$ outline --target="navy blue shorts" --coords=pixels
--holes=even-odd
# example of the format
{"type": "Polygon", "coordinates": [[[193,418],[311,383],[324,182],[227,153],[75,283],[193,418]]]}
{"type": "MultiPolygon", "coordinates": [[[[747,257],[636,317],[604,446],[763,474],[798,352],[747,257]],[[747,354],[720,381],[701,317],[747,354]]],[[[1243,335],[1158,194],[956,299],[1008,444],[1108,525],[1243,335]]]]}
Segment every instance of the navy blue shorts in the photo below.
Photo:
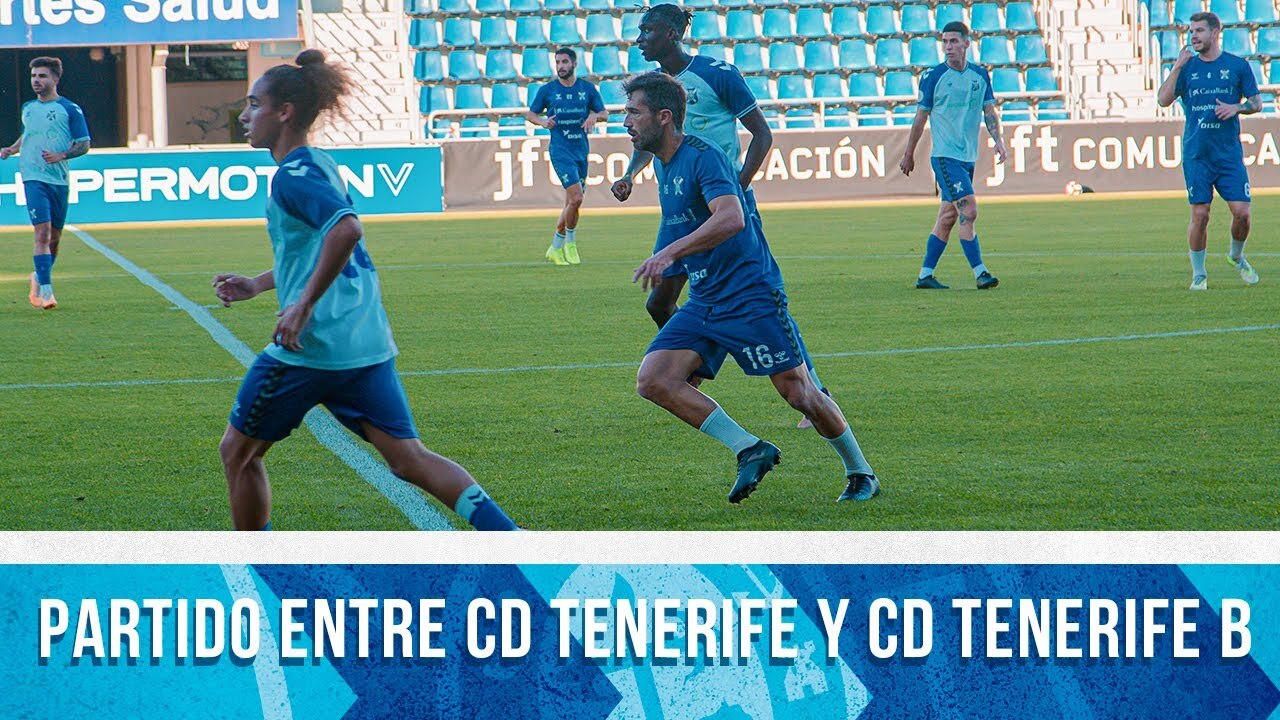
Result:
{"type": "Polygon", "coordinates": [[[576,184],[582,184],[584,188],[588,174],[588,161],[586,157],[572,158],[551,154],[551,161],[554,171],[559,178],[564,188],[568,188],[576,184]]]}
{"type": "Polygon", "coordinates": [[[932,157],[931,164],[934,172],[935,180],[939,188],[942,199],[946,202],[953,202],[974,194],[972,182],[975,170],[975,164],[945,157],[932,157]]]}
{"type": "Polygon", "coordinates": [[[346,370],[322,370],[286,364],[264,354],[259,355],[245,376],[230,414],[229,423],[238,431],[252,438],[273,442],[282,440],[301,424],[308,410],[321,403],[341,422],[365,440],[361,420],[396,438],[417,438],[418,434],[393,359],[376,365],[346,370]]]}
{"type": "Polygon", "coordinates": [[[770,299],[755,299],[733,306],[710,307],[685,303],[658,333],[646,351],[686,349],[696,351],[704,362],[695,374],[709,379],[715,377],[728,354],[732,354],[735,360],[747,375],[772,376],[799,366],[805,363],[799,329],[788,312],[786,295],[781,291],[773,291],[770,299]]]}
{"type": "Polygon", "coordinates": [[[69,186],[52,184],[39,181],[24,181],[23,184],[27,209],[33,226],[49,222],[54,229],[61,229],[65,226],[69,196],[69,186]]]}
{"type": "Polygon", "coordinates": [[[1210,159],[1184,159],[1183,168],[1190,204],[1207,204],[1212,202],[1215,187],[1220,196],[1229,202],[1251,202],[1250,182],[1242,159],[1238,158],[1224,162],[1210,159]]]}

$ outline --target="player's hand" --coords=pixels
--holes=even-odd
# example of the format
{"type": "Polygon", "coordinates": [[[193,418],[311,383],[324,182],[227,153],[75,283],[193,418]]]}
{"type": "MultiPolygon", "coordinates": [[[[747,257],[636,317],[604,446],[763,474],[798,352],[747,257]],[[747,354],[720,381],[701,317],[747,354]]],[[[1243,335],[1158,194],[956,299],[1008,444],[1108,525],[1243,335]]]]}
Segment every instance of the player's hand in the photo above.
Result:
{"type": "Polygon", "coordinates": [[[233,302],[246,300],[255,297],[259,292],[252,278],[234,274],[219,274],[214,279],[212,284],[215,289],[215,294],[225,307],[230,307],[233,302]]]}
{"type": "Polygon", "coordinates": [[[1181,68],[1186,65],[1195,54],[1190,45],[1188,45],[1183,47],[1175,62],[1175,67],[1181,68]]]}
{"type": "Polygon", "coordinates": [[[597,117],[593,115],[589,115],[582,125],[582,130],[586,133],[590,134],[597,123],[597,117]]]}
{"type": "Polygon", "coordinates": [[[1007,149],[1005,143],[1001,140],[996,143],[994,149],[997,164],[1003,164],[1007,158],[1007,149]]]}
{"type": "Polygon", "coordinates": [[[631,179],[625,177],[616,181],[611,188],[611,192],[619,202],[623,202],[627,201],[631,194],[633,187],[633,183],[631,179]]]}
{"type": "Polygon", "coordinates": [[[662,282],[664,271],[673,264],[674,260],[661,252],[652,256],[636,269],[633,275],[632,283],[640,281],[642,290],[648,291],[659,286],[662,282]]]}
{"type": "Polygon", "coordinates": [[[279,320],[273,334],[273,339],[275,343],[288,350],[296,352],[303,349],[299,341],[300,334],[310,320],[313,310],[313,306],[295,303],[278,312],[279,320]]]}
{"type": "Polygon", "coordinates": [[[908,154],[904,154],[899,164],[899,169],[904,175],[909,177],[915,167],[915,163],[913,155],[908,154]]]}
{"type": "Polygon", "coordinates": [[[42,158],[49,164],[55,164],[63,161],[67,158],[64,153],[55,153],[45,149],[42,153],[42,158]]]}
{"type": "Polygon", "coordinates": [[[0,160],[4,160],[16,154],[16,151],[11,147],[0,148],[0,160]]]}
{"type": "Polygon", "coordinates": [[[1223,103],[1221,99],[1217,99],[1214,111],[1215,116],[1221,120],[1228,120],[1236,116],[1240,111],[1240,105],[1234,104],[1223,103]]]}
{"type": "Polygon", "coordinates": [[[554,116],[549,116],[543,123],[543,127],[546,129],[550,129],[556,127],[556,121],[554,116]]]}

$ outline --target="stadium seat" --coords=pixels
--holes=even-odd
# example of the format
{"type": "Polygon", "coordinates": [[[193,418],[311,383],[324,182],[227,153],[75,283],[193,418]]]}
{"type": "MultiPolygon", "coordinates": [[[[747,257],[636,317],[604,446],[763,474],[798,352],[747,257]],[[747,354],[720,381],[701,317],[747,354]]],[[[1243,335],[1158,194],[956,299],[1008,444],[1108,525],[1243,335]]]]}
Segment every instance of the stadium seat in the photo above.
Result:
{"type": "Polygon", "coordinates": [[[804,70],[813,73],[830,71],[836,68],[834,60],[834,48],[830,42],[821,40],[811,40],[804,45],[804,70]]]}
{"type": "Polygon", "coordinates": [[[794,33],[791,11],[785,8],[769,8],[764,11],[762,25],[762,33],[764,37],[772,39],[784,39],[792,37],[794,33]]]}
{"type": "Polygon", "coordinates": [[[875,44],[875,64],[882,69],[898,69],[908,67],[902,39],[894,38],[881,38],[875,44]]]}
{"type": "Polygon", "coordinates": [[[796,35],[806,38],[827,38],[830,34],[826,25],[825,12],[822,8],[812,7],[807,7],[798,9],[796,17],[796,35]]]}
{"type": "Polygon", "coordinates": [[[476,11],[482,15],[494,15],[506,13],[508,10],[508,6],[506,0],[476,0],[475,5],[476,11]]]}
{"type": "Polygon", "coordinates": [[[541,48],[526,48],[522,53],[521,73],[524,77],[532,79],[550,79],[553,75],[548,49],[541,48]]]}
{"type": "Polygon", "coordinates": [[[1233,25],[1241,23],[1241,12],[1236,0],[1210,0],[1209,7],[1209,11],[1217,15],[1223,25],[1233,25]]]}
{"type": "Polygon", "coordinates": [[[847,38],[859,37],[865,33],[860,9],[853,7],[841,6],[834,8],[832,12],[831,25],[832,34],[838,37],[847,38]]]}
{"type": "Polygon", "coordinates": [[[547,38],[543,24],[542,18],[535,16],[523,16],[516,19],[515,44],[522,47],[544,46],[548,44],[547,38]]]}
{"type": "Polygon", "coordinates": [[[1280,58],[1280,27],[1275,26],[1259,28],[1258,33],[1258,44],[1256,50],[1257,54],[1271,59],[1280,58]]]}
{"type": "Polygon", "coordinates": [[[745,78],[746,83],[753,95],[758,100],[770,100],[774,98],[770,82],[767,77],[760,75],[745,78]]]}
{"type": "Polygon", "coordinates": [[[496,109],[526,107],[520,96],[520,88],[514,84],[496,84],[492,87],[491,106],[496,109]]]}
{"type": "Polygon", "coordinates": [[[1052,68],[1046,67],[1033,67],[1026,70],[1025,84],[1027,92],[1050,92],[1058,90],[1057,81],[1052,68]]]}
{"type": "Polygon", "coordinates": [[[512,80],[518,78],[514,63],[513,51],[509,49],[492,49],[485,56],[485,77],[491,80],[512,80]]]}
{"type": "Polygon", "coordinates": [[[939,64],[941,60],[939,51],[938,42],[933,36],[912,38],[909,45],[910,53],[910,66],[918,68],[931,68],[939,64]]]}
{"type": "Polygon", "coordinates": [[[849,76],[849,87],[848,96],[855,98],[877,98],[882,96],[877,77],[874,73],[854,73],[849,76]]]}
{"type": "Polygon", "coordinates": [[[1037,114],[1037,119],[1041,121],[1064,121],[1069,119],[1069,115],[1065,110],[1065,102],[1058,100],[1046,100],[1039,103],[1037,114]]]}
{"type": "Polygon", "coordinates": [[[822,74],[813,77],[813,97],[818,98],[843,98],[847,96],[846,92],[840,77],[833,74],[822,74]]]}
{"type": "MultiPolygon", "coordinates": [[[[687,8],[715,8],[715,0],[688,0],[682,3],[687,8]]],[[[695,13],[695,18],[696,18],[699,13],[695,13]]]]}
{"type": "Polygon", "coordinates": [[[1221,35],[1222,49],[1226,52],[1242,57],[1246,57],[1253,54],[1253,45],[1251,32],[1247,27],[1225,28],[1221,35]]]}
{"type": "Polygon", "coordinates": [[[884,95],[887,97],[896,97],[900,96],[909,97],[915,97],[917,93],[914,80],[914,75],[909,72],[896,71],[898,72],[887,72],[884,77],[884,95]]]}
{"type": "Polygon", "coordinates": [[[627,59],[627,73],[634,74],[654,70],[658,68],[658,63],[645,60],[639,47],[634,45],[628,48],[627,59]]]}
{"type": "Polygon", "coordinates": [[[623,82],[620,80],[608,80],[599,84],[598,91],[600,92],[602,100],[606,106],[624,105],[626,101],[626,95],[622,88],[623,82]]]}
{"type": "Polygon", "coordinates": [[[444,45],[452,47],[471,47],[477,43],[473,33],[471,20],[463,18],[450,18],[445,20],[444,27],[444,45]]]}
{"type": "Polygon", "coordinates": [[[897,20],[897,12],[892,6],[884,5],[874,5],[867,8],[866,23],[866,29],[868,33],[879,36],[892,35],[898,33],[897,20]]]}
{"type": "MultiPolygon", "coordinates": [[[[1045,64],[1049,62],[1046,52],[1043,36],[1037,34],[1018,36],[1015,40],[1015,57],[1017,64],[1024,66],[1045,64]]],[[[983,62],[987,62],[985,54],[983,62]]]]}
{"type": "Polygon", "coordinates": [[[1269,65],[1268,85],[1269,84],[1275,85],[1280,84],[1280,62],[1272,61],[1269,65]]]}
{"type": "Polygon", "coordinates": [[[736,40],[755,40],[759,38],[760,34],[756,27],[755,14],[749,10],[730,10],[726,15],[726,24],[725,37],[736,40]]]}
{"type": "Polygon", "coordinates": [[[997,68],[991,71],[992,89],[994,93],[1019,93],[1023,91],[1022,84],[1022,73],[1018,70],[1014,68],[997,68]]]}
{"type": "Polygon", "coordinates": [[[999,17],[999,6],[993,3],[979,3],[973,5],[970,10],[971,23],[970,30],[976,33],[997,33],[1002,31],[1003,27],[999,17]]]}
{"type": "Polygon", "coordinates": [[[483,94],[483,86],[475,84],[463,84],[456,87],[454,91],[454,108],[459,110],[474,109],[487,109],[488,105],[485,100],[483,94]]]}
{"type": "MultiPolygon", "coordinates": [[[[783,75],[778,78],[778,89],[777,96],[779,100],[810,100],[810,94],[804,77],[800,75],[783,75]]],[[[815,124],[813,118],[814,113],[811,107],[789,109],[786,114],[786,124],[788,128],[813,128],[815,124]]]]}
{"type": "Polygon", "coordinates": [[[884,107],[872,106],[865,106],[859,108],[856,114],[858,126],[884,126],[888,125],[887,111],[884,107]]]}
{"type": "Polygon", "coordinates": [[[1277,10],[1272,0],[1245,0],[1245,21],[1254,24],[1268,24],[1277,22],[1277,10]]]}
{"type": "Polygon", "coordinates": [[[1162,61],[1168,61],[1175,60],[1178,56],[1181,50],[1182,46],[1181,40],[1177,31],[1170,30],[1157,33],[1160,50],[1159,56],[1162,61]]]}
{"type": "Polygon", "coordinates": [[[557,15],[550,18],[550,26],[549,37],[551,44],[563,46],[577,45],[583,41],[577,26],[577,18],[570,15],[557,15]]]}
{"type": "Polygon", "coordinates": [[[724,44],[708,43],[699,45],[696,49],[696,55],[703,55],[723,61],[728,61],[728,55],[724,44]]]}
{"type": "Polygon", "coordinates": [[[719,0],[718,5],[719,7],[728,8],[735,8],[750,7],[752,4],[752,0],[719,0]]]}
{"type": "Polygon", "coordinates": [[[599,45],[604,44],[617,44],[620,40],[612,16],[605,14],[593,14],[586,17],[586,39],[588,43],[599,45]]]}
{"type": "Polygon", "coordinates": [[[1265,76],[1262,64],[1257,58],[1247,60],[1253,73],[1255,80],[1259,85],[1263,84],[1265,76]]]}
{"type": "Polygon", "coordinates": [[[416,80],[429,82],[444,80],[443,58],[440,52],[432,51],[421,51],[416,54],[414,76],[416,80]]]}
{"type": "Polygon", "coordinates": [[[893,125],[911,125],[914,121],[918,106],[914,104],[908,105],[899,105],[894,107],[891,112],[892,122],[893,125]]]}
{"type": "Polygon", "coordinates": [[[544,10],[550,12],[570,12],[575,10],[574,0],[542,0],[544,10]]]}
{"type": "Polygon", "coordinates": [[[468,0],[439,0],[438,9],[440,13],[448,15],[460,15],[470,14],[472,9],[468,0]]]}
{"type": "Polygon", "coordinates": [[[854,70],[863,70],[873,68],[868,46],[865,40],[855,39],[857,40],[844,40],[840,42],[838,49],[838,64],[840,68],[854,70]]]}
{"type": "Polygon", "coordinates": [[[634,41],[637,37],[639,33],[639,25],[642,18],[642,13],[629,13],[622,16],[621,30],[620,34],[624,41],[634,41]]]}
{"type": "Polygon", "coordinates": [[[518,14],[531,13],[542,13],[542,6],[540,0],[509,0],[510,11],[518,14]]]}
{"type": "Polygon", "coordinates": [[[979,61],[984,65],[991,66],[1011,64],[1012,60],[1009,50],[1009,44],[1006,36],[986,36],[981,39],[979,45],[979,61]]]}
{"type": "Polygon", "coordinates": [[[1005,27],[1008,31],[1017,32],[1026,32],[1038,30],[1038,20],[1032,2],[1009,2],[1005,8],[1005,27]]]}
{"type": "Polygon", "coordinates": [[[1190,25],[1190,15],[1203,11],[1203,7],[1202,0],[1174,0],[1174,22],[1179,25],[1190,25]]]}
{"type": "Polygon", "coordinates": [[[1168,0],[1151,0],[1144,4],[1148,5],[1149,15],[1149,26],[1152,28],[1160,28],[1172,25],[1172,19],[1169,7],[1168,0]]]}
{"type": "Polygon", "coordinates": [[[506,19],[502,17],[486,17],[481,19],[480,26],[479,44],[487,48],[509,47],[513,44],[510,36],[506,19]]]}
{"type": "Polygon", "coordinates": [[[421,114],[428,114],[433,111],[451,109],[446,85],[438,84],[421,86],[419,98],[419,110],[421,114]]]}
{"type": "Polygon", "coordinates": [[[1001,121],[1005,123],[1023,123],[1031,121],[1030,107],[1029,103],[1022,101],[1012,101],[1001,104],[999,108],[1001,121]]]}
{"type": "Polygon", "coordinates": [[[752,43],[742,43],[733,48],[733,63],[743,73],[758,73],[764,70],[761,45],[752,43]]]}
{"type": "Polygon", "coordinates": [[[769,70],[773,72],[791,72],[801,68],[797,46],[790,42],[775,42],[768,45],[769,63],[769,70]]]}
{"type": "Polygon", "coordinates": [[[475,51],[467,50],[456,50],[448,54],[448,73],[450,78],[456,80],[478,80],[481,76],[475,51]]]}
{"type": "Polygon", "coordinates": [[[440,42],[438,26],[434,20],[425,18],[414,18],[411,22],[409,36],[410,47],[416,49],[427,49],[439,47],[440,42]]]}
{"type": "Polygon", "coordinates": [[[602,45],[594,48],[591,53],[590,60],[590,69],[592,74],[603,77],[617,77],[627,74],[621,63],[620,49],[615,45],[602,45]]]}
{"type": "Polygon", "coordinates": [[[934,30],[929,8],[925,5],[903,5],[901,19],[901,26],[903,31],[909,34],[931,34],[934,30]]]}
{"type": "Polygon", "coordinates": [[[720,25],[720,16],[713,12],[695,13],[691,26],[691,38],[700,42],[723,40],[724,34],[720,25]]]}
{"type": "Polygon", "coordinates": [[[944,27],[951,22],[965,22],[965,19],[962,6],[958,4],[941,4],[936,7],[935,24],[935,28],[940,33],[944,27]]]}

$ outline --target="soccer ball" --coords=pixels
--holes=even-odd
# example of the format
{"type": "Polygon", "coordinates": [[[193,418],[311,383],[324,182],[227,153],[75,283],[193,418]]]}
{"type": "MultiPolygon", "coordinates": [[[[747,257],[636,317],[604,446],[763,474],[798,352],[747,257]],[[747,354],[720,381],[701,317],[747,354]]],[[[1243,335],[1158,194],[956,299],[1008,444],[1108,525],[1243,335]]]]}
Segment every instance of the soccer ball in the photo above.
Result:
{"type": "Polygon", "coordinates": [[[1079,182],[1072,180],[1067,183],[1065,187],[1065,194],[1071,196],[1083,194],[1084,188],[1079,182]]]}

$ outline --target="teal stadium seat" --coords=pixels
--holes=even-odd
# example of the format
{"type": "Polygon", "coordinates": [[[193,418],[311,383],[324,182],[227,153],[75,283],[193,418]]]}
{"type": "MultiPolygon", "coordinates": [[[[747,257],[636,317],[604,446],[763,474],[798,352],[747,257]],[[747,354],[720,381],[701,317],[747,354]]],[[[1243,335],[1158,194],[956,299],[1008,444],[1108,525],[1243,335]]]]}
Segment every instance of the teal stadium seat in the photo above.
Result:
{"type": "Polygon", "coordinates": [[[620,40],[612,16],[604,14],[587,15],[586,22],[586,39],[588,43],[599,45],[604,44],[617,44],[620,40]]]}
{"type": "Polygon", "coordinates": [[[1265,73],[1261,61],[1255,58],[1248,60],[1249,64],[1256,82],[1260,85],[1264,83],[1265,73]]]}
{"type": "Polygon", "coordinates": [[[471,47],[477,43],[473,33],[471,20],[463,18],[450,18],[445,20],[444,27],[444,45],[452,47],[471,47]]]}
{"type": "Polygon", "coordinates": [[[1189,25],[1191,15],[1203,11],[1203,4],[1201,0],[1174,0],[1174,20],[1176,24],[1184,26],[1189,25]]]}
{"type": "Polygon", "coordinates": [[[836,66],[834,59],[835,50],[830,42],[823,40],[811,40],[804,45],[804,68],[807,72],[816,73],[834,70],[836,66]]]}
{"type": "Polygon", "coordinates": [[[696,49],[696,55],[702,55],[724,61],[728,62],[728,55],[724,45],[716,43],[700,44],[696,49]]]}
{"type": "Polygon", "coordinates": [[[1002,104],[999,108],[1002,122],[1009,123],[1023,123],[1031,121],[1030,104],[1024,101],[1011,101],[1002,104]]]}
{"type": "MultiPolygon", "coordinates": [[[[774,99],[772,88],[768,78],[760,75],[745,78],[745,81],[753,96],[758,100],[769,100],[774,99]]],[[[775,111],[769,110],[765,110],[766,114],[775,111]]]]}
{"type": "Polygon", "coordinates": [[[944,27],[951,22],[965,22],[963,7],[958,4],[949,4],[943,5],[941,4],[936,7],[935,22],[936,31],[941,32],[944,27]]]}
{"type": "Polygon", "coordinates": [[[1069,115],[1065,110],[1065,103],[1060,100],[1047,100],[1039,103],[1037,115],[1038,120],[1043,121],[1064,121],[1069,119],[1069,115]]]}
{"type": "Polygon", "coordinates": [[[416,54],[414,74],[415,78],[420,81],[431,82],[444,80],[443,58],[440,52],[434,51],[421,51],[416,54]]]}
{"type": "Polygon", "coordinates": [[[508,28],[507,20],[502,17],[483,17],[480,22],[480,29],[479,44],[485,47],[492,48],[510,47],[513,43],[508,28]]]}
{"type": "Polygon", "coordinates": [[[1029,92],[1050,92],[1058,90],[1057,81],[1052,68],[1048,67],[1033,67],[1026,70],[1025,80],[1026,90],[1029,92]]]}
{"type": "Polygon", "coordinates": [[[571,12],[575,10],[574,0],[543,0],[543,4],[544,10],[554,13],[557,12],[571,12]]]}
{"type": "Polygon", "coordinates": [[[1159,56],[1162,61],[1171,61],[1177,58],[1183,45],[1180,38],[1178,31],[1172,30],[1158,32],[1157,34],[1160,51],[1159,56]]]}
{"type": "Polygon", "coordinates": [[[691,23],[690,34],[692,39],[700,42],[717,41],[724,39],[724,33],[721,28],[719,15],[712,12],[696,13],[691,23]]]}
{"type": "Polygon", "coordinates": [[[658,68],[658,63],[645,60],[639,47],[634,45],[628,48],[627,59],[627,72],[631,74],[637,74],[658,68]]]}
{"type": "Polygon", "coordinates": [[[415,18],[411,21],[409,37],[410,48],[419,49],[429,49],[439,47],[440,41],[438,25],[434,20],[425,18],[415,18]]]}
{"type": "Polygon", "coordinates": [[[510,4],[510,10],[515,13],[520,14],[541,13],[543,10],[540,0],[509,0],[510,4]]]}
{"type": "Polygon", "coordinates": [[[868,33],[879,36],[895,35],[898,31],[897,22],[897,11],[892,6],[884,5],[873,5],[867,8],[866,21],[866,29],[868,33]]]}
{"type": "Polygon", "coordinates": [[[929,7],[925,5],[903,5],[901,19],[901,27],[904,32],[913,35],[929,34],[933,32],[933,22],[929,7]]]}
{"type": "Polygon", "coordinates": [[[866,41],[859,39],[841,40],[838,49],[838,64],[840,68],[851,70],[865,70],[873,67],[870,57],[869,47],[866,41]]]}
{"type": "MultiPolygon", "coordinates": [[[[579,0],[579,7],[581,10],[588,11],[595,13],[604,12],[610,10],[612,6],[609,0],[579,0]]],[[[587,15],[588,21],[594,15],[587,15]]]]}
{"type": "Polygon", "coordinates": [[[1223,51],[1242,57],[1246,57],[1253,54],[1252,32],[1247,28],[1239,27],[1223,29],[1221,39],[1223,51]]]}
{"type": "Polygon", "coordinates": [[[603,102],[606,106],[619,106],[626,104],[626,95],[623,89],[623,81],[619,80],[609,80],[601,83],[598,88],[603,102]]]}
{"type": "Polygon", "coordinates": [[[1268,24],[1277,22],[1277,11],[1273,0],[1245,0],[1245,21],[1252,24],[1268,24]]]}
{"type": "Polygon", "coordinates": [[[756,27],[755,14],[748,10],[731,10],[726,13],[726,25],[725,36],[730,39],[747,41],[759,39],[760,35],[756,27]]]}
{"type": "Polygon", "coordinates": [[[1217,15],[1224,26],[1238,24],[1242,22],[1242,16],[1236,0],[1210,0],[1209,7],[1209,11],[1217,15]]]}
{"type": "Polygon", "coordinates": [[[522,47],[545,46],[548,42],[542,18],[535,16],[523,16],[516,19],[515,44],[522,47]]]}
{"type": "Polygon", "coordinates": [[[733,62],[743,74],[758,73],[764,71],[761,46],[753,43],[743,43],[734,47],[733,56],[733,62]]]}
{"type": "Polygon", "coordinates": [[[764,11],[762,25],[763,36],[772,39],[784,39],[792,37],[794,33],[791,10],[784,8],[769,8],[764,11]]]}
{"type": "Polygon", "coordinates": [[[475,0],[475,8],[477,12],[483,15],[494,15],[506,13],[508,10],[508,6],[506,0],[475,0]]]}
{"type": "MultiPolygon", "coordinates": [[[[468,110],[489,109],[483,95],[483,87],[479,85],[460,85],[455,88],[454,108],[460,110],[468,110]]],[[[489,135],[489,120],[484,117],[466,117],[461,120],[460,127],[462,137],[480,137],[489,135]]]]}
{"type": "MultiPolygon", "coordinates": [[[[508,83],[506,84],[496,84],[492,87],[491,106],[496,109],[516,108],[525,107],[525,104],[520,95],[520,86],[508,83]]],[[[521,124],[525,121],[520,120],[521,124]]]]}
{"type": "Polygon", "coordinates": [[[845,98],[847,95],[840,76],[833,74],[821,74],[813,76],[813,97],[818,98],[845,98]]]}
{"type": "Polygon", "coordinates": [[[1280,84],[1280,62],[1273,60],[1269,64],[1268,84],[1271,84],[1275,85],[1280,84]]]}
{"type": "Polygon", "coordinates": [[[582,42],[582,38],[577,26],[577,18],[571,15],[558,15],[550,17],[550,25],[549,38],[552,44],[562,46],[569,46],[578,44],[582,42]]]}
{"type": "Polygon", "coordinates": [[[801,69],[797,45],[790,42],[774,42],[769,45],[769,70],[776,73],[781,72],[789,72],[801,69]]]}
{"type": "Polygon", "coordinates": [[[865,127],[888,126],[888,113],[884,107],[874,106],[865,106],[858,109],[857,114],[857,123],[859,127],[867,126],[865,127]]]}
{"type": "Polygon", "coordinates": [[[1017,68],[998,68],[991,71],[992,88],[994,93],[1019,93],[1023,91],[1022,84],[1023,79],[1022,74],[1017,68]]]}
{"type": "MultiPolygon", "coordinates": [[[[472,10],[471,6],[468,0],[439,0],[438,7],[439,12],[446,15],[463,15],[470,14],[472,10]]],[[[419,3],[419,12],[427,12],[428,9],[421,7],[425,5],[429,7],[429,3],[419,3]]]]}
{"type": "Polygon", "coordinates": [[[1168,0],[1149,0],[1148,4],[1149,18],[1149,26],[1152,28],[1160,28],[1167,27],[1172,25],[1172,17],[1170,12],[1168,0]]]}
{"type": "Polygon", "coordinates": [[[739,8],[752,6],[752,0],[719,0],[718,5],[719,7],[728,8],[739,8]]]}
{"type": "Polygon", "coordinates": [[[515,69],[513,51],[506,48],[491,49],[485,56],[485,77],[493,81],[511,80],[516,79],[518,75],[515,69]]]}
{"type": "Polygon", "coordinates": [[[1015,40],[1015,59],[1017,64],[1024,66],[1048,64],[1049,63],[1042,34],[1018,36],[1015,40]]]}
{"type": "Polygon", "coordinates": [[[832,9],[831,30],[833,35],[843,38],[854,38],[862,36],[865,32],[861,11],[855,7],[840,6],[832,9]]]}
{"type": "Polygon", "coordinates": [[[551,65],[549,51],[544,47],[535,47],[522,50],[521,74],[526,78],[544,80],[554,76],[551,65]]]}
{"type": "MultiPolygon", "coordinates": [[[[800,75],[783,75],[778,78],[778,100],[810,100],[809,90],[804,77],[800,75]]],[[[786,127],[791,128],[815,128],[814,113],[811,107],[789,109],[786,113],[786,127]]]]}
{"type": "Polygon", "coordinates": [[[881,97],[883,94],[880,88],[877,76],[872,73],[854,73],[849,76],[849,96],[855,98],[864,99],[881,97]]]}
{"type": "Polygon", "coordinates": [[[621,63],[620,48],[614,45],[602,45],[594,48],[591,53],[590,60],[590,69],[592,74],[603,77],[617,77],[627,74],[621,63]]]}
{"type": "Polygon", "coordinates": [[[419,110],[421,114],[426,115],[433,111],[451,109],[446,85],[434,84],[421,86],[419,96],[419,110]]]}
{"type": "MultiPolygon", "coordinates": [[[[689,0],[681,4],[685,7],[695,9],[707,9],[715,7],[715,0],[689,0]]],[[[695,18],[698,14],[700,13],[695,13],[695,18]]]]}
{"type": "Polygon", "coordinates": [[[796,35],[805,38],[813,39],[826,38],[831,34],[826,25],[825,12],[822,8],[814,7],[805,7],[798,10],[796,16],[796,35]]]}
{"type": "Polygon", "coordinates": [[[1039,30],[1038,21],[1032,2],[1010,2],[1005,7],[1005,29],[1014,32],[1027,32],[1039,30]]]}
{"type": "Polygon", "coordinates": [[[623,10],[627,11],[641,9],[645,7],[645,0],[613,0],[613,5],[615,10],[623,10]]]}
{"type": "Polygon", "coordinates": [[[887,97],[915,97],[917,92],[914,80],[914,75],[911,73],[898,71],[886,73],[884,77],[884,95],[887,97]]]}
{"type": "Polygon", "coordinates": [[[882,69],[899,69],[908,67],[903,41],[896,38],[881,38],[875,44],[875,64],[882,69]]]}
{"type": "Polygon", "coordinates": [[[1271,59],[1280,58],[1280,27],[1273,26],[1260,28],[1258,32],[1257,54],[1271,59]]]}
{"type": "Polygon", "coordinates": [[[464,81],[479,80],[481,76],[475,52],[470,50],[456,50],[448,54],[448,72],[450,79],[464,81]]]}
{"type": "Polygon", "coordinates": [[[1009,43],[1007,37],[1001,36],[986,36],[981,39],[979,45],[979,60],[981,64],[989,66],[1012,64],[1012,60],[1009,49],[1009,43]]]}
{"type": "Polygon", "coordinates": [[[893,125],[912,125],[918,106],[913,103],[908,105],[899,105],[894,107],[891,112],[892,122],[893,125]]]}
{"type": "Polygon", "coordinates": [[[638,37],[640,22],[643,16],[641,13],[627,13],[622,16],[621,31],[622,40],[633,41],[638,37]]]}
{"type": "Polygon", "coordinates": [[[941,60],[938,41],[932,36],[912,38],[909,43],[910,57],[910,66],[917,68],[931,68],[939,64],[941,60]]]}
{"type": "Polygon", "coordinates": [[[1003,31],[1003,25],[999,16],[999,6],[993,3],[979,3],[973,5],[970,10],[971,24],[970,28],[973,32],[985,34],[990,33],[997,33],[1003,31]]]}

